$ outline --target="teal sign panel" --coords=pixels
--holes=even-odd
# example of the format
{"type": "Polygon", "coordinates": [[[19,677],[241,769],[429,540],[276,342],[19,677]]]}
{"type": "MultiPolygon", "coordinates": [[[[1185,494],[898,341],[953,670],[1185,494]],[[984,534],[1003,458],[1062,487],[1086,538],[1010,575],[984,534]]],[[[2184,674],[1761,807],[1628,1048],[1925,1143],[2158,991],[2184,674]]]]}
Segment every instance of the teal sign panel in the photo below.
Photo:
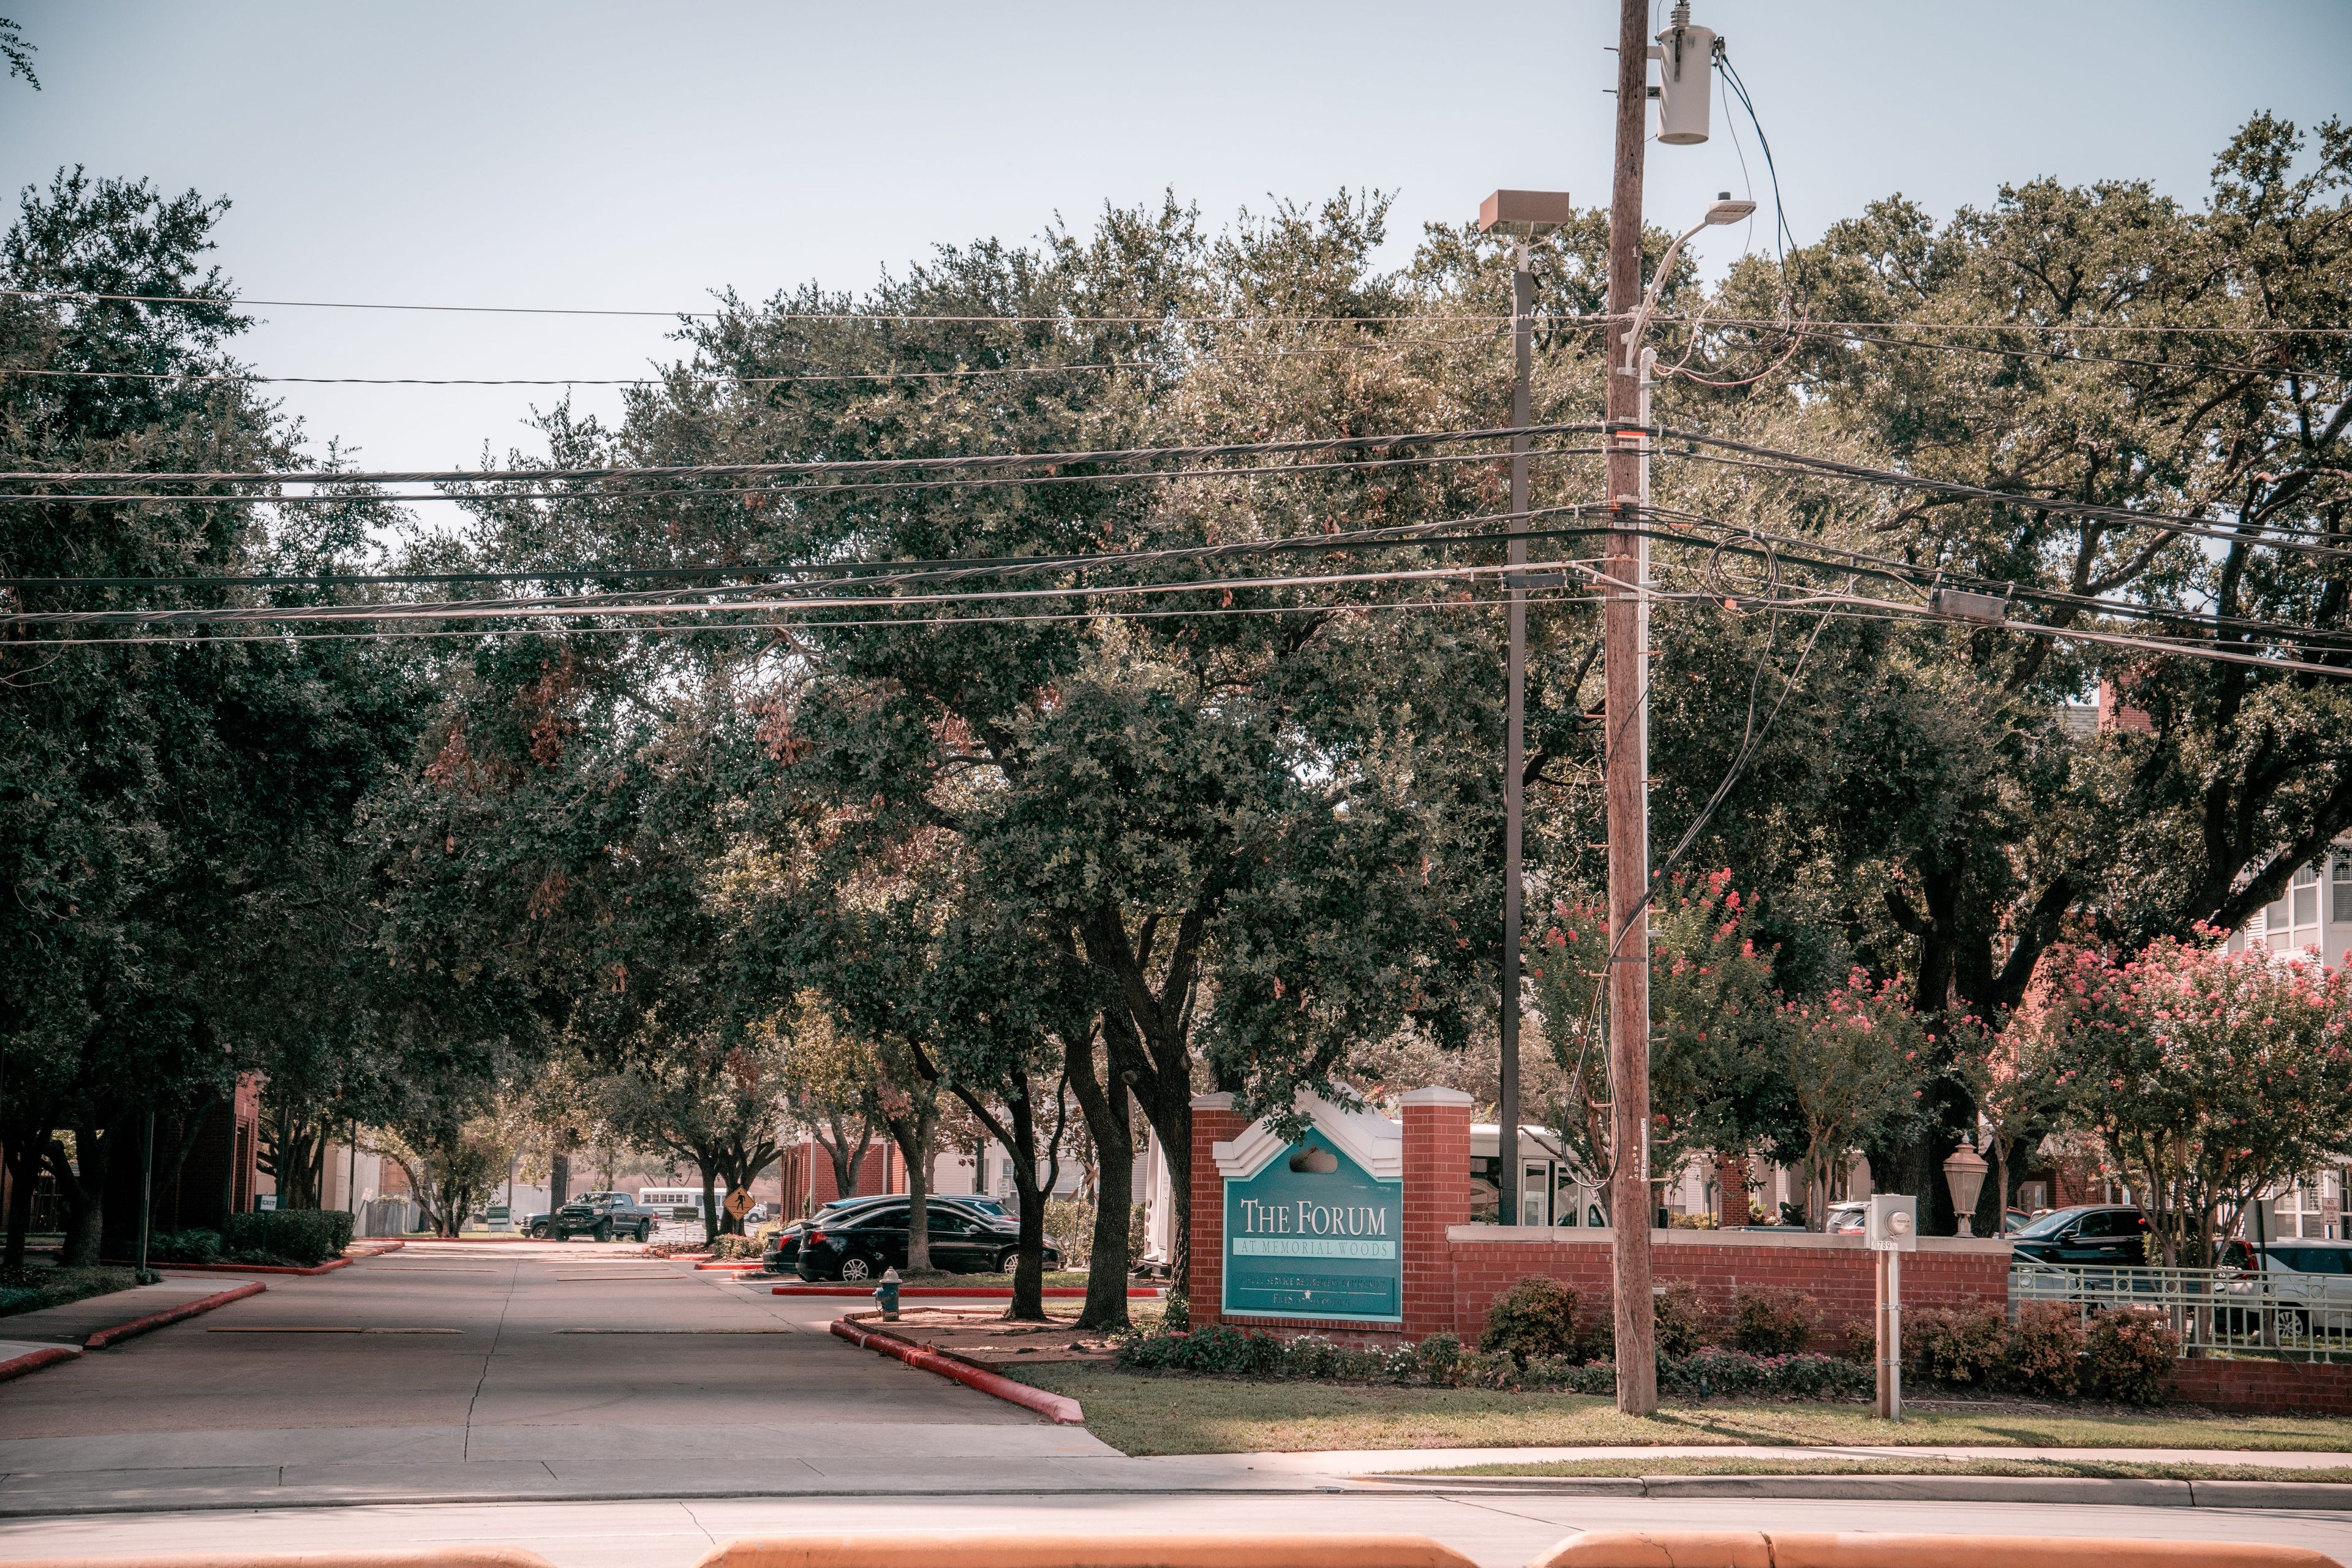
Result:
{"type": "Polygon", "coordinates": [[[1402,1184],[1373,1179],[1317,1130],[1249,1179],[1224,1182],[1223,1314],[1229,1316],[1307,1317],[1401,1322],[1402,1184]]]}

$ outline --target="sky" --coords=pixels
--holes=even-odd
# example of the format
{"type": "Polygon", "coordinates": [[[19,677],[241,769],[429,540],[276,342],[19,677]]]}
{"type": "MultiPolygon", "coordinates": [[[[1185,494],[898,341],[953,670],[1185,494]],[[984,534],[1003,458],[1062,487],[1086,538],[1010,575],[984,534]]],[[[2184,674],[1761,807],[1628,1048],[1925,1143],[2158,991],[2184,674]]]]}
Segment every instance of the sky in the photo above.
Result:
{"type": "MultiPolygon", "coordinates": [[[[1412,6],[1379,0],[1193,0],[1185,5],[726,3],[657,7],[593,0],[415,0],[372,5],[299,0],[4,0],[37,54],[42,91],[0,82],[0,173],[16,191],[71,164],[232,199],[215,258],[247,299],[682,310],[727,286],[756,299],[809,282],[856,291],[941,242],[1030,241],[1049,226],[1177,194],[1215,227],[1282,201],[1314,203],[1344,187],[1393,195],[1389,263],[1404,263],[1425,222],[1462,222],[1496,186],[1558,190],[1605,205],[1613,121],[1612,0],[1465,0],[1412,6]]],[[[2139,179],[2194,205],[2233,128],[2263,109],[2308,125],[2351,109],[2352,6],[2340,0],[2135,3],[1695,0],[1693,20],[1723,33],[1773,147],[1790,223],[1801,241],[1895,191],[1942,216],[2027,179],[2139,179]]],[[[315,376],[625,377],[669,355],[670,320],[269,308],[238,352],[259,373],[315,376]]],[[[541,446],[528,423],[562,387],[282,387],[315,452],[334,438],[365,468],[444,468],[541,446]]],[[[1770,196],[1757,143],[1741,115],[1745,174],[1720,101],[1706,145],[1650,148],[1645,201],[1652,222],[1687,227],[1719,189],[1770,196]]],[[[1705,237],[1707,271],[1769,238],[1763,223],[1705,237]]],[[[617,392],[581,387],[574,408],[611,415],[617,392]]]]}

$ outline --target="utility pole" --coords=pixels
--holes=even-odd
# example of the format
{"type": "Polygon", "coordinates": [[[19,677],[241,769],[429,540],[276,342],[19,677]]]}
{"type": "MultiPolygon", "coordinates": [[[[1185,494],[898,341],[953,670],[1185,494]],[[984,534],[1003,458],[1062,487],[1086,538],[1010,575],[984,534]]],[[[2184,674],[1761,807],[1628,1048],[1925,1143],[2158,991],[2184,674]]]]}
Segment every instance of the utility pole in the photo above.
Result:
{"type": "Polygon", "coordinates": [[[1627,1415],[1647,1415],[1656,1409],[1649,1155],[1649,951],[1647,936],[1646,679],[1645,542],[1640,531],[1647,437],[1643,431],[1642,362],[1629,332],[1642,298],[1642,229],[1649,48],[1647,0],[1621,0],[1617,113],[1610,229],[1606,402],[1606,498],[1611,520],[1603,583],[1604,756],[1612,944],[1606,967],[1612,1152],[1611,1192],[1617,1406],[1627,1415]]]}
{"type": "Polygon", "coordinates": [[[1529,241],[1573,219],[1574,207],[1568,193],[1496,191],[1481,205],[1480,230],[1514,235],[1513,333],[1515,353],[1509,498],[1512,538],[1507,543],[1507,625],[1503,933],[1500,971],[1497,1177],[1497,1223],[1516,1226],[1525,1217],[1518,1130],[1521,1118],[1518,1050],[1521,972],[1526,594],[1527,530],[1530,506],[1529,465],[1533,289],[1529,241]]]}

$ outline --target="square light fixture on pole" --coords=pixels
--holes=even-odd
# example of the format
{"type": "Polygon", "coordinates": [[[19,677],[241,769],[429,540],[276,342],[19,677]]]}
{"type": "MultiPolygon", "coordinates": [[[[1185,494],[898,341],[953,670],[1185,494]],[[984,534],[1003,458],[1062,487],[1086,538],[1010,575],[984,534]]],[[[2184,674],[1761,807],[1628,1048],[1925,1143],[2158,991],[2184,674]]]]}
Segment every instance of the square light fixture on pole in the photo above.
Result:
{"type": "Polygon", "coordinates": [[[1515,368],[1512,391],[1509,498],[1512,530],[1507,547],[1507,642],[1506,685],[1504,900],[1500,972],[1497,1181],[1498,1220],[1505,1225],[1549,1223],[1548,1206],[1530,1213],[1522,1184],[1519,1065],[1522,821],[1523,817],[1526,593],[1524,578],[1529,500],[1529,439],[1534,297],[1529,243],[1537,235],[1556,229],[1573,216],[1572,200],[1567,193],[1497,190],[1481,204],[1480,231],[1514,238],[1513,332],[1515,368]]]}
{"type": "Polygon", "coordinates": [[[1500,233],[1525,239],[1555,230],[1571,222],[1576,213],[1569,193],[1512,190],[1496,190],[1481,204],[1478,224],[1480,233],[1500,233]]]}

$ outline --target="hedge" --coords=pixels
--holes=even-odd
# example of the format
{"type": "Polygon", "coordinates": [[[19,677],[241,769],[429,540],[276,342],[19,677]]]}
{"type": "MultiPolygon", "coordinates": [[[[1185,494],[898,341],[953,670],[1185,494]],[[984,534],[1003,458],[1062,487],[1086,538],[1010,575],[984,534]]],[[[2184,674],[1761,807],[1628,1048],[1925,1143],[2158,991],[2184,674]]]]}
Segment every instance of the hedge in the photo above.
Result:
{"type": "MultiPolygon", "coordinates": [[[[1140,1370],[1417,1386],[1541,1390],[1606,1395],[1615,1391],[1615,1367],[1606,1360],[1579,1361],[1564,1355],[1533,1355],[1523,1364],[1506,1349],[1466,1352],[1449,1333],[1387,1350],[1353,1347],[1310,1336],[1292,1341],[1223,1326],[1193,1333],[1147,1333],[1124,1342],[1118,1355],[1121,1364],[1140,1370]]],[[[1755,1355],[1737,1350],[1704,1348],[1688,1354],[1658,1358],[1659,1386],[1675,1394],[1697,1397],[1735,1394],[1781,1398],[1852,1399],[1867,1396],[1874,1389],[1871,1369],[1838,1358],[1816,1354],[1755,1355]]]]}
{"type": "Polygon", "coordinates": [[[223,1249],[232,1262],[265,1262],[280,1260],[299,1266],[315,1266],[341,1256],[352,1237],[353,1215],[341,1210],[277,1210],[230,1215],[222,1236],[223,1249]]]}

